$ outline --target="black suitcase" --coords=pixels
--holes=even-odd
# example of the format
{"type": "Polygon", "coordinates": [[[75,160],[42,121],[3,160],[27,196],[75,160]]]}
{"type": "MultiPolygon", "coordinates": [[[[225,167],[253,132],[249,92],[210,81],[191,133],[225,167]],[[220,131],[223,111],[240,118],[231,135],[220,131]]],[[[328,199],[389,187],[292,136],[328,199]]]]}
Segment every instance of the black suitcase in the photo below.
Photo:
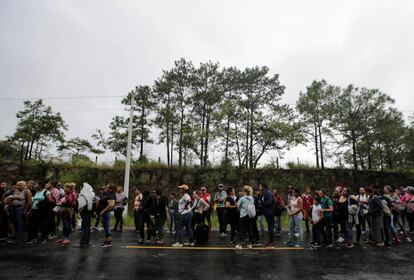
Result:
{"type": "Polygon", "coordinates": [[[206,245],[208,241],[209,232],[209,228],[208,225],[201,223],[202,224],[197,224],[195,228],[195,243],[198,245],[206,245]]]}

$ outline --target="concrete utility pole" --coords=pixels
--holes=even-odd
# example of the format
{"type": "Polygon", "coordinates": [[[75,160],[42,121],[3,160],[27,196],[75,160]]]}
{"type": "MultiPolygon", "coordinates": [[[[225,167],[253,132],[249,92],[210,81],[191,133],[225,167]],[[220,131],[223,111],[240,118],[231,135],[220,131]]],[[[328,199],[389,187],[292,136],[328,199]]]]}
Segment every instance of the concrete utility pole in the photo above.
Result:
{"type": "MultiPolygon", "coordinates": [[[[126,160],[125,165],[124,186],[124,192],[128,198],[129,196],[129,192],[130,172],[131,156],[132,136],[133,119],[134,105],[134,92],[131,92],[131,104],[129,122],[128,130],[127,149],[126,160]]],[[[123,216],[126,217],[128,213],[128,204],[127,204],[124,209],[123,216]]]]}

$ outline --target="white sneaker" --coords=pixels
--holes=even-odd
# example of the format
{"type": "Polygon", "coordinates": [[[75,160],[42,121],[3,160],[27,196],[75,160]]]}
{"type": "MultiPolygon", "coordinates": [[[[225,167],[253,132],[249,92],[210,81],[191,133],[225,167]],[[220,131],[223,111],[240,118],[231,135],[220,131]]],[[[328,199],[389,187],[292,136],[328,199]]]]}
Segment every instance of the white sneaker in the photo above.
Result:
{"type": "Polygon", "coordinates": [[[243,248],[242,245],[239,244],[235,246],[235,249],[242,249],[243,248]]]}
{"type": "Polygon", "coordinates": [[[345,242],[343,241],[345,240],[341,237],[339,237],[337,241],[339,243],[345,242]]]}
{"type": "Polygon", "coordinates": [[[248,249],[252,249],[252,244],[248,244],[247,247],[248,249]]]}
{"type": "Polygon", "coordinates": [[[177,242],[173,244],[172,243],[172,247],[183,247],[183,244],[178,242],[177,242]]]}
{"type": "Polygon", "coordinates": [[[193,241],[192,243],[190,243],[186,246],[194,247],[195,243],[193,241]]]}
{"type": "Polygon", "coordinates": [[[407,237],[406,240],[407,242],[412,243],[412,239],[409,237],[407,237]]]}
{"type": "Polygon", "coordinates": [[[295,237],[299,237],[299,233],[295,233],[294,235],[295,237]]]}

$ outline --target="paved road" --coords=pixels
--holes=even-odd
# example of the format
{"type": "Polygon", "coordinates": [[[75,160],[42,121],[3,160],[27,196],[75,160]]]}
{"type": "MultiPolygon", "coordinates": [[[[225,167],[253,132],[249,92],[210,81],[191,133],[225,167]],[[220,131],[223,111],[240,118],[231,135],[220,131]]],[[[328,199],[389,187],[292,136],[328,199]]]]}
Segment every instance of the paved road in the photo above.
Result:
{"type": "Polygon", "coordinates": [[[136,243],[136,234],[130,231],[120,234],[114,233],[114,244],[112,248],[100,248],[99,243],[103,233],[92,233],[92,241],[93,247],[86,249],[75,249],[71,247],[61,247],[51,243],[41,245],[27,246],[22,244],[12,245],[4,243],[0,243],[0,279],[55,279],[59,280],[72,279],[218,279],[331,279],[414,279],[414,244],[403,244],[389,248],[377,248],[366,245],[350,249],[338,248],[312,250],[308,248],[301,250],[286,250],[281,241],[277,246],[279,250],[251,250],[247,249],[239,250],[222,250],[223,244],[217,237],[213,236],[209,245],[209,250],[204,249],[178,250],[134,247],[136,243]]]}

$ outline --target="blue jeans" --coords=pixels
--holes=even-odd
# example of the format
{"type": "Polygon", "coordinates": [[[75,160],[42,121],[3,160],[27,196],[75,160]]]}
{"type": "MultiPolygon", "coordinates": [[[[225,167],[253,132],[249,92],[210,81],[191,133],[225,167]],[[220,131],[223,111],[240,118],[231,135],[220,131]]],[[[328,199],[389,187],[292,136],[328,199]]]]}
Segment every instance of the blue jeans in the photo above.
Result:
{"type": "Polygon", "coordinates": [[[301,224],[303,218],[303,214],[300,212],[292,216],[290,216],[290,241],[293,241],[295,236],[295,232],[299,234],[299,242],[303,242],[303,232],[301,224]]]}
{"type": "Polygon", "coordinates": [[[71,222],[72,212],[69,213],[69,212],[65,210],[62,214],[63,233],[63,235],[64,238],[69,238],[69,237],[72,232],[72,227],[71,222]]]}
{"type": "Polygon", "coordinates": [[[178,241],[179,243],[183,243],[184,235],[184,227],[190,243],[192,243],[194,240],[192,228],[191,224],[192,220],[192,216],[193,216],[192,212],[188,212],[190,213],[182,214],[180,216],[178,222],[178,230],[177,228],[178,234],[178,241]]]}
{"type": "Polygon", "coordinates": [[[279,234],[281,231],[282,230],[281,225],[281,216],[276,215],[274,218],[275,222],[275,229],[277,234],[279,234]]]}
{"type": "Polygon", "coordinates": [[[101,215],[101,216],[103,228],[105,235],[105,237],[110,237],[111,235],[110,217],[110,212],[108,212],[101,215]]]}
{"type": "Polygon", "coordinates": [[[23,206],[19,206],[17,207],[11,207],[10,209],[10,213],[11,219],[15,227],[16,234],[15,235],[16,239],[18,239],[20,238],[23,231],[24,231],[25,223],[24,211],[25,207],[23,206]]]}

